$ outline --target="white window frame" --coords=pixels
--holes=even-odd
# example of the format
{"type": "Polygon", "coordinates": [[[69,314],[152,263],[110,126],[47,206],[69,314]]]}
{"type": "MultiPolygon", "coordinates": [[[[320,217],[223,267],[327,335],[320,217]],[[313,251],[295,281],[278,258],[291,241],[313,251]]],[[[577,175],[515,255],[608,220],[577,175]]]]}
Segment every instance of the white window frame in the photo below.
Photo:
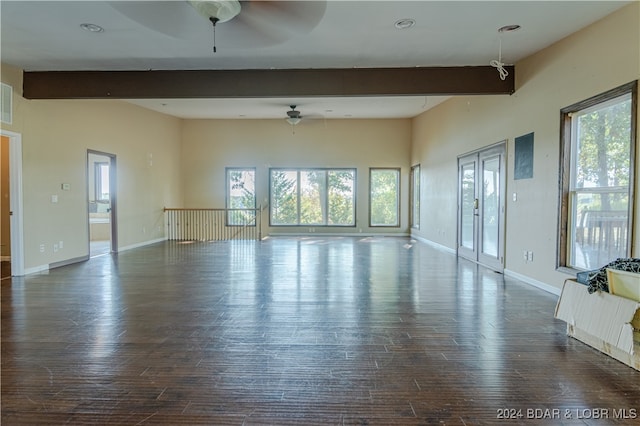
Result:
{"type": "Polygon", "coordinates": [[[356,223],[356,194],[357,170],[354,168],[271,168],[269,171],[269,196],[270,200],[269,219],[269,223],[271,227],[289,227],[294,226],[317,227],[355,227],[356,223]],[[301,216],[301,175],[308,172],[324,172],[326,197],[320,200],[324,207],[325,214],[321,221],[317,223],[302,223],[301,216]],[[329,201],[331,189],[329,185],[329,174],[332,172],[351,172],[353,176],[351,197],[352,207],[351,222],[342,224],[329,223],[329,201]],[[296,187],[295,191],[296,203],[296,220],[291,223],[275,223],[274,218],[274,209],[277,204],[274,199],[273,188],[273,176],[275,172],[286,172],[295,173],[296,179],[296,187]]]}
{"type": "Polygon", "coordinates": [[[396,228],[400,227],[401,215],[400,217],[401,208],[400,210],[401,190],[401,168],[383,167],[377,167],[375,168],[370,168],[369,173],[369,226],[373,228],[380,227],[385,227],[396,228]],[[393,222],[383,223],[374,223],[373,219],[374,201],[373,175],[377,172],[395,172],[396,176],[396,196],[395,202],[396,206],[395,213],[395,219],[393,222]]]}

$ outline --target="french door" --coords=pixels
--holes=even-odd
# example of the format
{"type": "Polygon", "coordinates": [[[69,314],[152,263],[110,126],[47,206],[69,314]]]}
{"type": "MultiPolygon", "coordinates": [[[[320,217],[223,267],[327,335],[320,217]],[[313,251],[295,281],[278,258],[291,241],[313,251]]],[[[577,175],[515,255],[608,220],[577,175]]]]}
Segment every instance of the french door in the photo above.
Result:
{"type": "Polygon", "coordinates": [[[504,227],[505,205],[505,143],[503,142],[472,153],[466,154],[458,158],[458,232],[457,251],[458,255],[486,266],[497,271],[502,272],[504,268],[504,227]]]}

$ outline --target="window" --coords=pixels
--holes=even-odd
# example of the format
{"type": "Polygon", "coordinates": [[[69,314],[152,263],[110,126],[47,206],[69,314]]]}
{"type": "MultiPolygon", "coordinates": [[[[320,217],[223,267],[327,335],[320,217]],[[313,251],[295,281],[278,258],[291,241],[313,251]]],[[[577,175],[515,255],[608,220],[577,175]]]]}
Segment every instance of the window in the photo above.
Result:
{"type": "Polygon", "coordinates": [[[370,171],[370,227],[400,227],[399,214],[400,182],[400,169],[394,168],[372,168],[370,171]]]}
{"type": "Polygon", "coordinates": [[[630,256],[630,226],[633,215],[633,206],[630,202],[634,177],[634,166],[637,82],[633,82],[561,110],[562,136],[561,174],[562,196],[560,216],[559,266],[582,270],[596,269],[619,257],[630,256]]]}
{"type": "Polygon", "coordinates": [[[411,193],[410,202],[410,226],[415,229],[420,229],[420,165],[416,165],[411,168],[410,175],[410,195],[411,193]]]}
{"type": "Polygon", "coordinates": [[[226,168],[226,208],[230,210],[227,213],[227,225],[232,226],[255,226],[255,214],[256,203],[255,180],[255,168],[226,168]]]}
{"type": "Polygon", "coordinates": [[[109,183],[109,162],[94,162],[95,172],[95,197],[96,201],[109,201],[110,190],[109,183]]]}
{"type": "Polygon", "coordinates": [[[275,226],[355,226],[355,183],[356,173],[355,169],[270,169],[270,225],[275,226]]]}

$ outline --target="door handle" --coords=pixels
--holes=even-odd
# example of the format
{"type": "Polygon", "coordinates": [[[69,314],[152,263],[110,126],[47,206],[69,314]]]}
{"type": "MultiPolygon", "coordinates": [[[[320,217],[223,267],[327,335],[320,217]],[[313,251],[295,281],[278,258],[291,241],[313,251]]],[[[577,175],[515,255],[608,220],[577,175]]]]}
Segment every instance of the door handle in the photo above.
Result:
{"type": "Polygon", "coordinates": [[[478,198],[475,198],[474,201],[474,209],[476,209],[476,211],[479,207],[479,202],[478,198]]]}

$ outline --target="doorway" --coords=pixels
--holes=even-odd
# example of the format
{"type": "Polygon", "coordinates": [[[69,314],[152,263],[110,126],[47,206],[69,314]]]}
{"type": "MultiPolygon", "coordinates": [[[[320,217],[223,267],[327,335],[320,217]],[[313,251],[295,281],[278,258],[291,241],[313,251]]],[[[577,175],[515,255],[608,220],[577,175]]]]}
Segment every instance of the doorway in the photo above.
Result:
{"type": "Polygon", "coordinates": [[[504,272],[504,233],[505,201],[506,188],[505,181],[505,157],[506,143],[502,142],[480,150],[458,157],[458,235],[457,250],[458,256],[474,261],[499,272],[504,272]]]}
{"type": "Polygon", "coordinates": [[[116,231],[116,165],[116,155],[96,151],[88,150],[87,155],[88,222],[89,226],[89,255],[92,257],[117,252],[116,231]]]}

